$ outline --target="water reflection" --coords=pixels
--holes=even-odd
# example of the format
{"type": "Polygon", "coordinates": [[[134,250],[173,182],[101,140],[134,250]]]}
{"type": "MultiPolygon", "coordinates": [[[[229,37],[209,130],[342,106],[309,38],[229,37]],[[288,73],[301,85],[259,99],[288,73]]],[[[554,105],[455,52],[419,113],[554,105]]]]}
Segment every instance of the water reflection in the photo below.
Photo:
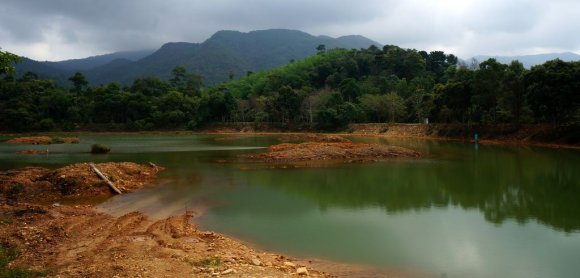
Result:
{"type": "Polygon", "coordinates": [[[153,162],[167,167],[156,186],[136,193],[115,197],[101,207],[118,215],[138,209],[156,218],[181,213],[186,209],[208,210],[199,221],[206,228],[235,235],[254,242],[265,248],[298,255],[324,257],[379,266],[419,268],[450,277],[575,277],[580,270],[576,261],[580,254],[580,171],[580,151],[525,147],[479,145],[445,141],[399,140],[379,138],[353,138],[358,141],[388,143],[418,150],[424,154],[422,159],[396,160],[370,164],[344,164],[326,168],[274,169],[264,164],[249,165],[238,159],[237,155],[280,142],[273,136],[245,137],[239,140],[215,140],[216,136],[187,136],[132,135],[128,136],[87,136],[79,146],[60,145],[61,154],[45,156],[26,156],[13,154],[20,146],[0,144],[0,169],[34,165],[53,167],[83,161],[116,161],[153,162]],[[83,151],[93,142],[107,143],[116,151],[107,156],[93,156],[83,151]]]}
{"type": "Polygon", "coordinates": [[[476,209],[482,212],[486,220],[499,225],[509,219],[513,219],[520,223],[535,220],[559,230],[567,232],[580,231],[580,203],[576,200],[580,193],[580,172],[576,170],[579,164],[578,153],[574,152],[528,148],[492,147],[483,146],[475,153],[466,150],[469,146],[454,150],[445,150],[445,154],[433,153],[425,160],[396,161],[361,165],[347,165],[333,169],[307,169],[291,170],[283,169],[266,171],[234,173],[236,179],[249,179],[248,184],[258,184],[282,189],[314,200],[323,207],[333,206],[349,208],[381,207],[389,213],[404,213],[408,211],[427,210],[434,207],[458,206],[464,209],[476,209]],[[457,151],[461,152],[461,157],[453,155],[457,151]]]}

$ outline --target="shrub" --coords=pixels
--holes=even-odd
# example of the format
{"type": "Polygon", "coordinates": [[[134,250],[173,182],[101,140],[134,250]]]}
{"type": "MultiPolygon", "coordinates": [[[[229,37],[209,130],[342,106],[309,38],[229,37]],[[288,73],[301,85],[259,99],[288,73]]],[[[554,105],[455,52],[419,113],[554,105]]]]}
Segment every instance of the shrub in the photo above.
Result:
{"type": "Polygon", "coordinates": [[[7,189],[5,193],[6,198],[9,203],[13,203],[17,202],[18,198],[19,195],[24,191],[24,187],[22,184],[18,183],[12,183],[7,189]]]}
{"type": "Polygon", "coordinates": [[[16,278],[17,277],[21,278],[26,277],[39,277],[46,276],[48,273],[44,271],[29,270],[24,268],[16,267],[10,267],[9,265],[11,261],[15,260],[19,256],[18,252],[13,248],[9,246],[4,244],[0,244],[0,277],[12,277],[16,278]]]}
{"type": "Polygon", "coordinates": [[[190,120],[187,124],[187,129],[190,130],[194,130],[198,128],[198,122],[194,119],[190,120]]]}
{"type": "Polygon", "coordinates": [[[38,129],[42,131],[50,131],[54,129],[55,128],[55,124],[53,120],[49,118],[47,118],[40,120],[38,123],[38,129]]]}
{"type": "Polygon", "coordinates": [[[105,154],[110,152],[110,148],[104,145],[100,144],[93,144],[91,148],[91,153],[96,154],[105,154]]]}
{"type": "Polygon", "coordinates": [[[62,195],[71,195],[75,193],[78,184],[77,180],[69,177],[61,179],[57,180],[57,185],[62,195]]]}
{"type": "Polygon", "coordinates": [[[211,258],[206,258],[201,260],[194,263],[194,266],[203,267],[214,266],[212,267],[220,266],[221,264],[221,259],[218,257],[215,257],[211,258]]]}

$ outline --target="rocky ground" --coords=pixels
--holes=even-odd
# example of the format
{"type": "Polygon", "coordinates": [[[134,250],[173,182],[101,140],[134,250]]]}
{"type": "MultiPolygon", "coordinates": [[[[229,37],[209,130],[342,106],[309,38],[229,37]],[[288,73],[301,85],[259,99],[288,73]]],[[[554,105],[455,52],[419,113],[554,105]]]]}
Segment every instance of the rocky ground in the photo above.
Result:
{"type": "Polygon", "coordinates": [[[202,232],[188,221],[190,214],[154,221],[137,212],[127,214],[118,218],[98,213],[89,206],[67,206],[62,205],[50,207],[29,206],[24,209],[3,208],[5,221],[8,216],[14,223],[0,228],[2,240],[22,250],[22,254],[14,264],[48,271],[50,277],[217,277],[221,276],[234,277],[290,277],[300,273],[314,277],[327,277],[324,273],[313,270],[308,262],[300,262],[278,255],[257,251],[239,242],[212,232],[202,232]]]}

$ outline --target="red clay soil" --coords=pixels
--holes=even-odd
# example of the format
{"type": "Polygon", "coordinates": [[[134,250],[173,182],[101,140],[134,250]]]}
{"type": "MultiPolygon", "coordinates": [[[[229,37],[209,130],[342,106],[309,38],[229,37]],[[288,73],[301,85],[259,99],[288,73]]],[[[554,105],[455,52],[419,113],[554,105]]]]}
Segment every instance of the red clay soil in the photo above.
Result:
{"type": "Polygon", "coordinates": [[[298,141],[305,142],[303,141],[312,142],[323,142],[344,143],[348,143],[352,141],[337,135],[329,134],[307,133],[294,133],[292,134],[286,134],[279,137],[278,140],[284,142],[294,142],[298,141]]]}
{"type": "Polygon", "coordinates": [[[269,147],[266,153],[241,155],[244,157],[256,159],[268,162],[290,162],[313,161],[320,161],[327,160],[353,162],[366,161],[373,161],[391,158],[404,157],[419,157],[420,153],[412,150],[400,147],[377,144],[370,144],[346,142],[345,143],[323,142],[307,142],[298,144],[285,143],[269,147]]]}
{"type": "MultiPolygon", "coordinates": [[[[80,163],[53,170],[42,168],[34,168],[30,167],[0,172],[0,192],[11,199],[37,203],[49,203],[59,199],[76,198],[85,198],[101,196],[109,196],[113,194],[107,184],[96,175],[87,163],[80,163]]],[[[127,162],[118,163],[109,162],[95,165],[114,184],[124,192],[134,191],[153,181],[161,167],[157,167],[127,162]]]]}
{"type": "Polygon", "coordinates": [[[16,152],[17,154],[32,155],[46,155],[50,153],[46,150],[23,150],[21,151],[16,152]]]}
{"type": "Polygon", "coordinates": [[[76,137],[64,137],[62,138],[58,137],[52,138],[48,136],[36,136],[32,137],[21,137],[13,138],[7,141],[6,142],[6,143],[17,144],[31,144],[36,145],[43,144],[47,144],[70,143],[79,143],[80,139],[76,137]]]}
{"type": "Polygon", "coordinates": [[[199,231],[189,220],[190,214],[154,221],[137,212],[130,213],[120,217],[114,217],[96,212],[88,206],[51,206],[53,207],[31,206],[17,209],[9,208],[1,208],[4,213],[3,221],[9,221],[13,224],[0,226],[0,240],[21,250],[22,254],[12,265],[47,271],[50,277],[234,277],[295,277],[299,268],[304,267],[311,277],[329,277],[326,274],[313,270],[310,262],[297,261],[283,256],[257,251],[239,242],[211,232],[199,231]]]}
{"type": "MultiPolygon", "coordinates": [[[[189,220],[195,212],[156,221],[148,218],[139,212],[132,212],[120,217],[116,217],[100,213],[94,210],[91,205],[67,204],[64,200],[74,201],[87,196],[112,195],[107,187],[84,162],[53,170],[32,167],[0,172],[0,244],[17,249],[21,255],[9,265],[13,267],[22,267],[47,272],[49,277],[214,277],[218,276],[237,277],[295,277],[300,273],[314,277],[330,277],[312,268],[312,262],[300,261],[274,254],[257,251],[238,241],[210,232],[199,231],[189,220]],[[73,193],[63,192],[63,188],[71,189],[73,193]]],[[[124,162],[96,164],[97,168],[117,185],[127,192],[141,188],[152,181],[161,167],[124,162]]]]}

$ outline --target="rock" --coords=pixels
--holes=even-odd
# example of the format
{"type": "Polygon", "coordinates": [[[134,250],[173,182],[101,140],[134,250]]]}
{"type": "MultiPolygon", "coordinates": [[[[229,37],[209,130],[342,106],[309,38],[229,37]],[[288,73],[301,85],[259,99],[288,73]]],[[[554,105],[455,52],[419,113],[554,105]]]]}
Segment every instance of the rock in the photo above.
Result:
{"type": "Polygon", "coordinates": [[[284,265],[286,266],[295,268],[296,266],[294,263],[286,261],[285,263],[284,261],[284,265]]]}
{"type": "Polygon", "coordinates": [[[230,268],[231,269],[228,269],[222,272],[221,274],[224,275],[235,273],[235,270],[230,268]]]}
{"type": "Polygon", "coordinates": [[[257,266],[261,266],[262,264],[262,263],[259,259],[255,258],[253,258],[252,261],[253,264],[257,266]]]}
{"type": "Polygon", "coordinates": [[[308,271],[306,267],[299,267],[298,269],[297,267],[296,274],[299,275],[303,275],[307,276],[309,275],[308,271]]]}

